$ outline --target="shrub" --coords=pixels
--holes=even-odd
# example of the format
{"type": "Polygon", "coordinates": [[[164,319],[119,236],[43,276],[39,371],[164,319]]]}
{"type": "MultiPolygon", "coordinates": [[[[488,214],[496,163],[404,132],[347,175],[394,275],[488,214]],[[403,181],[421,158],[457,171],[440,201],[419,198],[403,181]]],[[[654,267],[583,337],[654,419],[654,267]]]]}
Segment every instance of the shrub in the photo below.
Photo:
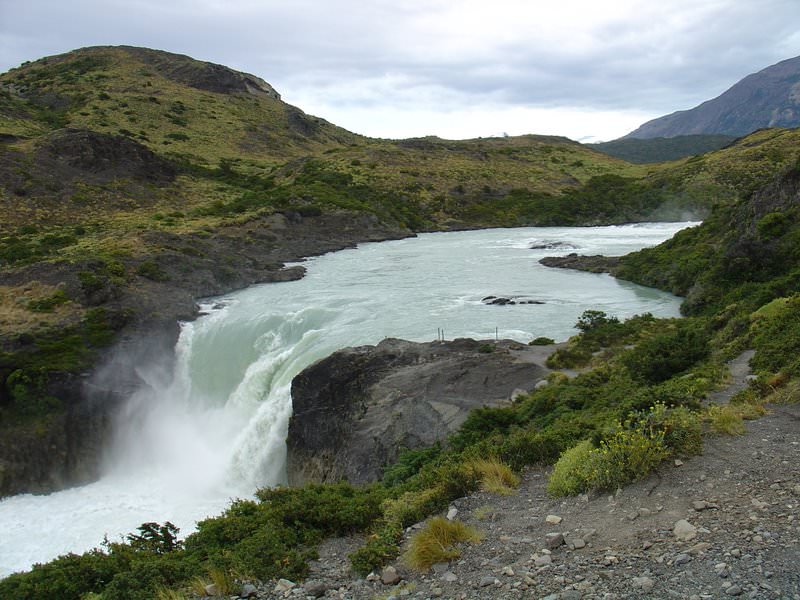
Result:
{"type": "Polygon", "coordinates": [[[163,282],[169,279],[168,275],[158,264],[151,260],[147,260],[139,265],[136,272],[141,276],[156,282],[163,282]]]}
{"type": "Polygon", "coordinates": [[[404,562],[412,568],[422,571],[427,571],[434,564],[451,560],[460,556],[460,552],[455,545],[461,542],[478,542],[481,538],[480,534],[474,529],[458,521],[449,521],[442,517],[433,517],[411,540],[410,546],[404,557],[404,562]]]}
{"type": "Polygon", "coordinates": [[[683,325],[674,332],[657,335],[642,342],[622,356],[621,361],[628,369],[634,378],[648,384],[656,384],[667,380],[691,367],[709,354],[708,334],[697,326],[683,325]]]}
{"type": "Polygon", "coordinates": [[[584,366],[591,360],[592,354],[589,349],[577,345],[571,344],[564,348],[560,348],[548,357],[546,361],[546,366],[551,369],[572,369],[584,366]]]}
{"type": "Polygon", "coordinates": [[[541,336],[529,341],[529,345],[534,346],[543,345],[541,346],[555,344],[555,340],[548,337],[541,336]]]}
{"type": "Polygon", "coordinates": [[[702,432],[702,422],[699,416],[684,407],[667,408],[663,403],[656,403],[647,411],[643,411],[633,416],[653,435],[659,434],[663,436],[663,442],[671,455],[685,457],[699,454],[703,449],[702,432]]]}
{"type": "Polygon", "coordinates": [[[365,546],[357,550],[349,556],[353,570],[360,575],[365,575],[379,568],[397,556],[399,552],[398,544],[402,538],[403,529],[392,525],[385,525],[368,537],[365,546]]]}
{"type": "Polygon", "coordinates": [[[554,497],[575,495],[590,489],[592,474],[594,470],[593,464],[597,456],[590,441],[586,440],[565,451],[557,461],[547,483],[547,492],[554,497]]]}
{"type": "Polygon", "coordinates": [[[554,495],[561,495],[592,490],[610,490],[644,478],[668,456],[669,452],[665,445],[663,432],[649,431],[646,425],[640,423],[630,427],[621,427],[607,439],[601,441],[598,448],[591,448],[588,442],[584,442],[566,453],[559,459],[551,476],[552,484],[548,483],[548,490],[554,495]]]}
{"type": "Polygon", "coordinates": [[[56,307],[69,302],[70,300],[65,291],[61,289],[59,289],[50,296],[29,301],[27,305],[28,310],[35,312],[52,312],[56,307]]]}
{"type": "Polygon", "coordinates": [[[414,449],[405,449],[400,452],[398,458],[394,464],[386,468],[383,475],[383,482],[388,488],[399,484],[405,481],[417,473],[423,465],[433,461],[441,455],[441,445],[438,443],[433,446],[428,448],[414,449]]]}

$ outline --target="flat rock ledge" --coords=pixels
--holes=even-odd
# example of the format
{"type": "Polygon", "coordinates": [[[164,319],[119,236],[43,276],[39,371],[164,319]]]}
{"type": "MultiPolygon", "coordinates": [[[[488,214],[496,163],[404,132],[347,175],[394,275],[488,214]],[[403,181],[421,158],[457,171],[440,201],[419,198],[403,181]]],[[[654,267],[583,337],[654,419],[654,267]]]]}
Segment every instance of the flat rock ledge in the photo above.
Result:
{"type": "Polygon", "coordinates": [[[595,255],[589,256],[572,253],[566,256],[558,257],[545,257],[539,260],[539,263],[545,266],[559,268],[565,268],[595,273],[610,273],[613,275],[620,262],[620,257],[609,257],[601,255],[595,255]]]}
{"type": "Polygon", "coordinates": [[[292,382],[293,417],[290,422],[287,441],[287,471],[290,486],[310,482],[336,482],[344,479],[352,483],[365,483],[380,479],[385,466],[393,462],[401,449],[426,447],[444,439],[459,428],[472,409],[488,406],[495,407],[510,404],[514,396],[522,391],[530,391],[549,372],[543,365],[548,351],[507,340],[487,342],[468,339],[440,342],[417,343],[396,339],[386,339],[377,345],[342,349],[305,369],[292,382]]]}

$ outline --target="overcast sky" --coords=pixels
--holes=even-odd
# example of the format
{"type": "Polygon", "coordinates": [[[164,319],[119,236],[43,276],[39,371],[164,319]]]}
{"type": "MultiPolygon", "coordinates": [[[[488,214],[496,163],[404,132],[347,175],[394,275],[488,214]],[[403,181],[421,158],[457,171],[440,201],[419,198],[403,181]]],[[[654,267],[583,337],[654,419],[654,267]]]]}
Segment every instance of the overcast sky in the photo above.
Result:
{"type": "Polygon", "coordinates": [[[432,134],[452,138],[531,133],[564,135],[579,140],[616,139],[650,118],[692,107],[715,96],[746,75],[800,53],[800,0],[274,0],[0,0],[0,73],[27,61],[85,46],[126,44],[169,50],[256,74],[271,83],[286,101],[358,133],[392,138],[432,134]]]}

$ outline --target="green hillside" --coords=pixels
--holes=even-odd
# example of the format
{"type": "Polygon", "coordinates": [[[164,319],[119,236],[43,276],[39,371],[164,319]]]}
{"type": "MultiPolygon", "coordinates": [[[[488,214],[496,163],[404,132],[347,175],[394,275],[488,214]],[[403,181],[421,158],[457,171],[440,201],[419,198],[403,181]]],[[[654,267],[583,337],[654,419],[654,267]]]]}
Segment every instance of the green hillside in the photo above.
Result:
{"type": "Polygon", "coordinates": [[[676,160],[686,157],[709,152],[722,148],[735,140],[735,136],[717,135],[687,135],[668,138],[652,138],[648,139],[624,138],[607,142],[586,144],[591,148],[607,154],[636,164],[653,163],[676,160]]]}

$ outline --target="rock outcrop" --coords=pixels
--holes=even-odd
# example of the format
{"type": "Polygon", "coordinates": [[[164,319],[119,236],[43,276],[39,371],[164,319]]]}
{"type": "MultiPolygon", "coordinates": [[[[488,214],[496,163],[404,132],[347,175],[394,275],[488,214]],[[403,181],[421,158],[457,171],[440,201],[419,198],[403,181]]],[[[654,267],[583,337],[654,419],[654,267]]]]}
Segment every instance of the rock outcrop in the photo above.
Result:
{"type": "Polygon", "coordinates": [[[542,351],[509,341],[492,343],[463,339],[447,342],[417,343],[388,338],[376,346],[365,346],[341,350],[305,369],[292,382],[293,415],[287,439],[289,484],[296,485],[311,482],[333,482],[345,479],[353,483],[366,483],[380,478],[384,467],[395,460],[401,448],[425,447],[443,440],[463,423],[470,410],[484,406],[501,406],[509,403],[517,390],[531,390],[546,374],[546,369],[538,364],[542,351]]]}
{"type": "Polygon", "coordinates": [[[620,261],[620,257],[610,257],[599,255],[588,256],[572,253],[568,255],[560,257],[545,257],[539,260],[539,263],[548,267],[573,269],[594,273],[614,273],[620,261]]]}

